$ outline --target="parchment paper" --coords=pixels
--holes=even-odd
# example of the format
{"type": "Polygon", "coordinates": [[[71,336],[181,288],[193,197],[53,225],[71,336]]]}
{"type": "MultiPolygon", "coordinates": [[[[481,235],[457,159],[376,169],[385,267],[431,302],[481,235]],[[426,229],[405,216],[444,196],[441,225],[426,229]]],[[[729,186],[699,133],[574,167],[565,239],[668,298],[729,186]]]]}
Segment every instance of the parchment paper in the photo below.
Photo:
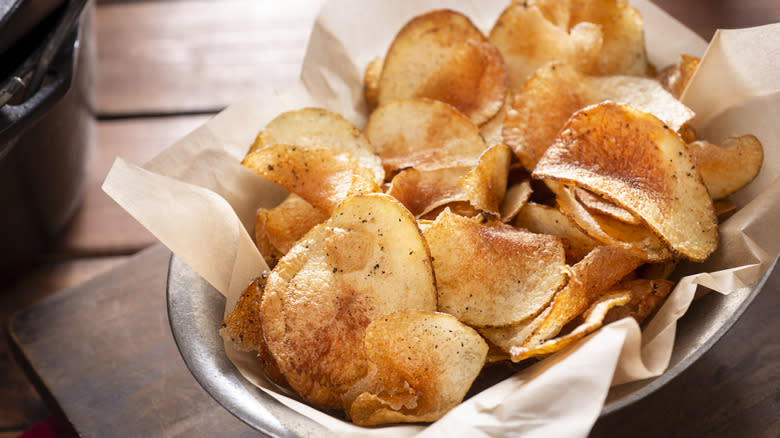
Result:
{"type": "MultiPolygon", "coordinates": [[[[668,364],[674,340],[676,321],[688,309],[699,285],[725,294],[754,284],[780,253],[780,235],[775,230],[780,204],[780,129],[777,124],[780,107],[780,24],[751,29],[718,32],[709,45],[648,1],[631,1],[644,15],[650,61],[660,67],[676,62],[681,52],[704,57],[683,101],[698,113],[695,124],[700,137],[718,143],[730,135],[752,133],[764,144],[765,158],[761,175],[734,199],[740,210],[721,225],[720,249],[705,264],[683,266],[682,271],[697,273],[683,278],[642,334],[633,319],[619,320],[569,348],[474,396],[430,426],[410,425],[363,429],[325,414],[297,401],[294,395],[281,393],[265,379],[254,355],[239,353],[226,344],[226,352],[245,377],[288,406],[321,423],[340,436],[544,436],[586,436],[598,416],[610,386],[662,374],[668,364]]],[[[467,14],[483,31],[488,31],[508,1],[416,0],[369,2],[362,0],[332,0],[325,5],[314,26],[298,86],[281,94],[269,89],[251,93],[141,167],[117,159],[102,188],[176,254],[227,297],[228,312],[251,279],[267,268],[250,237],[257,207],[274,207],[287,192],[238,165],[255,136],[273,117],[286,110],[315,105],[336,111],[362,127],[367,115],[362,96],[362,70],[372,58],[384,55],[397,30],[412,17],[427,10],[448,7],[467,14]]]]}

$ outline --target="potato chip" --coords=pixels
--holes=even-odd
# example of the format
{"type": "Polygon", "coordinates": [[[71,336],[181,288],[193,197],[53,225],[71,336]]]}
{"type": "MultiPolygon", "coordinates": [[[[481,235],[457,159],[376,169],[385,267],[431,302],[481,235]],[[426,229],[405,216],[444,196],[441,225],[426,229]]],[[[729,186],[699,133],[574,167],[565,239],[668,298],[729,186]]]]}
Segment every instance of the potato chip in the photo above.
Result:
{"type": "Polygon", "coordinates": [[[500,208],[500,215],[502,222],[506,223],[512,220],[521,210],[527,203],[532,192],[530,181],[526,179],[518,183],[513,185],[507,189],[505,196],[500,208]]]}
{"type": "Polygon", "coordinates": [[[325,146],[330,147],[340,152],[346,152],[352,155],[360,165],[372,171],[378,185],[384,180],[384,170],[374,148],[359,129],[341,115],[319,108],[305,108],[299,110],[289,111],[281,114],[272,120],[258,135],[247,155],[255,151],[279,144],[287,144],[297,146],[325,146]]]}
{"type": "Polygon", "coordinates": [[[713,200],[721,199],[741,189],[753,180],[758,174],[763,162],[763,149],[761,144],[755,136],[747,135],[728,139],[724,148],[705,141],[696,141],[687,146],[703,179],[709,193],[713,200]]]}
{"type": "Polygon", "coordinates": [[[691,55],[682,54],[678,63],[668,66],[659,72],[656,76],[656,80],[668,91],[675,97],[679,99],[682,95],[699,65],[700,59],[691,55]]]}
{"type": "Polygon", "coordinates": [[[583,109],[571,117],[556,140],[536,166],[532,176],[539,178],[548,178],[575,184],[600,195],[638,216],[678,254],[694,261],[702,261],[715,250],[718,242],[717,223],[711,200],[687,148],[678,135],[656,117],[628,106],[608,102],[583,109]]]}
{"type": "Polygon", "coordinates": [[[535,233],[552,235],[560,237],[564,245],[567,263],[572,264],[582,259],[600,243],[584,233],[564,214],[558,208],[528,202],[518,213],[513,222],[516,227],[523,228],[535,233]]]}
{"type": "Polygon", "coordinates": [[[386,171],[390,173],[403,168],[412,167],[423,170],[431,170],[449,167],[476,165],[482,153],[487,147],[476,125],[450,105],[430,99],[411,99],[394,101],[380,106],[370,116],[365,129],[365,135],[376,148],[386,171]]]}
{"type": "Polygon", "coordinates": [[[736,206],[731,200],[727,199],[718,199],[713,202],[714,209],[719,221],[721,223],[736,211],[736,206]]]}
{"type": "Polygon", "coordinates": [[[476,167],[472,169],[460,179],[460,185],[472,205],[478,209],[499,216],[499,208],[506,192],[507,180],[512,153],[508,147],[502,144],[496,144],[483,152],[476,167]]]}
{"type": "Polygon", "coordinates": [[[611,309],[606,316],[604,320],[605,324],[627,317],[633,317],[639,325],[650,315],[654,313],[664,301],[674,285],[673,282],[660,279],[654,280],[646,279],[622,280],[617,287],[624,288],[630,291],[631,297],[629,302],[611,309]]]}
{"type": "Polygon", "coordinates": [[[528,6],[535,6],[540,10],[545,18],[552,24],[565,30],[569,29],[569,24],[571,17],[571,0],[512,0],[512,3],[527,3],[528,6]]]}
{"type": "Polygon", "coordinates": [[[596,213],[608,216],[625,223],[633,225],[641,225],[641,220],[628,211],[607,200],[584,189],[578,188],[574,188],[574,193],[578,201],[586,208],[596,213]]]}
{"type": "Polygon", "coordinates": [[[365,348],[369,358],[378,368],[378,375],[383,376],[377,391],[361,394],[350,407],[349,414],[355,425],[370,425],[403,422],[435,421],[461,402],[485,363],[488,346],[475,330],[463,324],[451,315],[413,310],[406,310],[393,313],[375,320],[367,327],[365,337],[365,348]]]}
{"type": "Polygon", "coordinates": [[[552,310],[552,306],[547,306],[541,313],[520,322],[511,325],[500,327],[481,327],[477,329],[481,335],[491,343],[500,348],[507,355],[513,346],[522,345],[542,323],[552,310]]]}
{"type": "Polygon", "coordinates": [[[290,385],[305,401],[322,408],[343,408],[351,404],[351,399],[364,391],[361,386],[370,375],[369,361],[363,344],[365,329],[373,320],[398,310],[413,309],[434,311],[436,307],[436,294],[429,252],[413,217],[399,202],[385,194],[365,194],[346,198],[327,221],[314,227],[279,262],[269,276],[261,306],[262,331],[270,351],[290,385]]]}
{"type": "Polygon", "coordinates": [[[261,242],[258,246],[266,261],[271,268],[275,265],[279,258],[288,252],[291,247],[312,227],[326,220],[328,216],[295,194],[290,194],[282,203],[271,209],[262,208],[258,210],[255,231],[256,242],[261,242]],[[267,256],[265,251],[270,251],[267,256]]]}
{"type": "Polygon", "coordinates": [[[690,120],[695,113],[678,101],[653,80],[634,76],[609,76],[603,77],[583,75],[570,65],[559,63],[552,63],[537,70],[514,99],[512,107],[506,117],[503,130],[503,137],[507,145],[511,147],[525,168],[531,171],[569,118],[573,113],[587,106],[608,100],[631,105],[642,111],[650,113],[662,120],[675,131],[690,120]]]}
{"type": "Polygon", "coordinates": [[[515,346],[510,349],[511,361],[516,362],[533,357],[545,356],[563,349],[580,339],[584,338],[587,334],[591,333],[602,326],[609,311],[619,306],[625,305],[631,301],[631,291],[621,290],[618,291],[613,291],[597,299],[584,314],[584,319],[583,323],[578,325],[574,330],[562,336],[548,340],[538,345],[532,346],[515,346]]]}
{"type": "Polygon", "coordinates": [[[415,217],[420,217],[441,206],[458,201],[468,201],[468,197],[461,187],[460,181],[469,171],[470,167],[457,167],[432,170],[420,170],[412,168],[401,171],[393,179],[387,193],[397,199],[408,208],[415,217]]]}
{"type": "Polygon", "coordinates": [[[516,2],[506,8],[496,22],[489,35],[489,40],[497,47],[504,59],[511,89],[518,90],[522,88],[527,79],[531,77],[537,69],[552,61],[560,61],[573,65],[581,71],[592,71],[602,46],[602,32],[596,24],[584,23],[571,29],[559,27],[547,20],[540,9],[525,2],[516,2]]]}
{"type": "Polygon", "coordinates": [[[266,230],[267,215],[266,210],[261,208],[257,210],[254,234],[255,243],[269,268],[273,268],[279,260],[284,254],[272,245],[266,230]]]}
{"type": "Polygon", "coordinates": [[[551,311],[543,316],[538,328],[519,346],[514,346],[511,350],[513,361],[517,361],[519,357],[531,357],[526,355],[525,351],[533,351],[545,342],[558,334],[564,326],[592,306],[603,294],[611,289],[615,284],[641,264],[641,259],[632,253],[616,247],[606,246],[601,246],[596,248],[583,259],[571,268],[571,277],[565,287],[556,294],[551,304],[551,311]]]}
{"type": "Polygon", "coordinates": [[[503,125],[507,112],[512,105],[513,93],[508,90],[503,104],[497,113],[489,120],[480,126],[479,129],[480,134],[488,146],[491,146],[504,143],[502,133],[503,125]]]}
{"type": "Polygon", "coordinates": [[[454,315],[466,324],[479,327],[509,325],[523,320],[539,312],[565,283],[566,277],[564,270],[565,258],[562,242],[557,237],[536,234],[514,228],[497,221],[483,223],[444,211],[424,234],[432,255],[438,294],[438,310],[454,315]]]}
{"type": "Polygon", "coordinates": [[[454,201],[438,207],[421,216],[420,219],[429,220],[434,220],[445,211],[448,210],[453,214],[464,217],[473,218],[482,220],[484,217],[481,211],[472,206],[469,201],[454,201]]]}
{"type": "Polygon", "coordinates": [[[395,100],[427,97],[451,104],[477,124],[481,124],[490,119],[500,109],[507,91],[507,78],[502,59],[497,50],[471,22],[468,18],[457,12],[449,10],[437,10],[416,17],[407,23],[396,36],[386,56],[378,86],[378,104],[383,105],[395,100]]]}
{"type": "Polygon", "coordinates": [[[377,57],[367,65],[364,74],[364,95],[367,105],[368,113],[374,110],[378,104],[378,93],[379,81],[381,74],[384,61],[382,57],[377,57]]]}
{"type": "Polygon", "coordinates": [[[328,215],[345,199],[356,194],[379,192],[379,188],[375,182],[372,171],[362,166],[346,152],[339,152],[331,148],[322,146],[311,146],[307,147],[279,144],[251,152],[241,163],[265,178],[286,188],[296,194],[321,211],[328,215]]]}

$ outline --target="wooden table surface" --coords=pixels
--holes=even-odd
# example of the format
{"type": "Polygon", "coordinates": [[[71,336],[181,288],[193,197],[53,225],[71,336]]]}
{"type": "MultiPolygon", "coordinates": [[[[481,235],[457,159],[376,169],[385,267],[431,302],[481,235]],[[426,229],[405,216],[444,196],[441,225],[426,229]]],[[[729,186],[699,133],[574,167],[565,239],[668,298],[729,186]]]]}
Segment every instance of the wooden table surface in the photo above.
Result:
{"type": "MultiPolygon", "coordinates": [[[[116,155],[140,164],[255,87],[271,86],[282,89],[295,81],[313,19],[322,0],[288,0],[281,2],[246,0],[103,1],[96,3],[97,65],[96,89],[97,137],[83,205],[57,245],[42,264],[10,284],[0,284],[0,321],[4,325],[15,312],[49,296],[47,303],[59,303],[97,285],[124,284],[115,277],[144,265],[151,285],[163,281],[167,251],[153,244],[157,241],[102,192],[99,187],[116,155]]],[[[648,436],[667,435],[780,437],[780,345],[775,335],[780,332],[780,275],[775,274],[742,319],[713,349],[667,387],[649,397],[629,415],[613,416],[598,422],[592,436],[648,436]]],[[[741,27],[780,21],[780,3],[776,0],[656,0],[657,4],[708,40],[716,28],[741,27]]],[[[46,403],[17,363],[5,337],[0,342],[0,438],[14,437],[61,407],[49,399],[46,403]]],[[[166,429],[165,436],[186,435],[206,423],[233,436],[249,434],[245,427],[215,404],[198,386],[191,386],[180,404],[199,403],[199,415],[181,419],[179,430],[166,429]]],[[[166,319],[162,289],[153,292],[151,320],[158,324],[166,319]]],[[[126,404],[125,415],[152,420],[139,414],[151,408],[126,404]]],[[[178,358],[170,359],[179,379],[186,371],[178,358]]],[[[169,332],[161,334],[169,353],[174,350],[169,332]]],[[[166,402],[165,409],[176,409],[176,405],[166,402]]],[[[119,430],[115,436],[130,436],[119,430]]]]}

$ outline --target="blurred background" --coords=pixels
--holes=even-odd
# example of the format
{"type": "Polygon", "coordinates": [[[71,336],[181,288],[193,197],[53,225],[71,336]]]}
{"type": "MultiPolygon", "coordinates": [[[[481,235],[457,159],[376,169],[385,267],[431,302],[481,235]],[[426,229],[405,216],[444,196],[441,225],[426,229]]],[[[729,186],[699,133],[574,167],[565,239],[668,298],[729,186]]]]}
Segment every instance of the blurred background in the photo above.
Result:
{"type": "MultiPolygon", "coordinates": [[[[253,89],[263,87],[286,88],[296,81],[312,23],[323,0],[286,0],[282,2],[255,0],[89,0],[75,28],[63,36],[64,45],[75,50],[55,52],[50,68],[58,67],[69,86],[55,90],[59,76],[49,74],[40,90],[51,90],[40,114],[3,113],[0,119],[9,129],[0,132],[0,220],[2,275],[0,282],[0,322],[4,327],[14,312],[58,291],[75,286],[124,263],[133,255],[154,244],[157,240],[104,194],[100,187],[116,155],[135,163],[142,163],[253,89]],[[37,205],[28,206],[20,194],[36,185],[37,205]]],[[[653,0],[708,41],[718,27],[744,27],[780,21],[778,0],[653,0]]],[[[6,336],[0,339],[0,438],[15,437],[50,417],[52,400],[43,400],[13,356],[6,336]]],[[[27,28],[37,35],[26,40],[1,31],[20,22],[0,19],[0,72],[6,77],[38,47],[57,23],[42,21],[27,28]],[[2,46],[4,40],[25,47],[12,50],[2,46]]],[[[1,1],[0,14],[25,3],[44,17],[52,10],[61,15],[73,1],[1,1]]],[[[777,421],[764,427],[779,429],[777,421]]]]}

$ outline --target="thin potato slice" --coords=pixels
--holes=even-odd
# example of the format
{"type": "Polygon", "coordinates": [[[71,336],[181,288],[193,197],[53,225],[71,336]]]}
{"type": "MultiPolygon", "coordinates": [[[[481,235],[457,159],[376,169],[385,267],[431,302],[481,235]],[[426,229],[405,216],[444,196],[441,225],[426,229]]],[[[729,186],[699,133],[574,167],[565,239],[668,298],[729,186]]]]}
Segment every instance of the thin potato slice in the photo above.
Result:
{"type": "Polygon", "coordinates": [[[365,129],[365,133],[370,142],[375,146],[385,168],[388,173],[409,167],[425,170],[431,170],[449,167],[476,165],[481,154],[487,147],[476,125],[450,105],[430,99],[411,99],[394,101],[380,106],[371,114],[365,129]]]}
{"type": "Polygon", "coordinates": [[[448,210],[453,214],[464,217],[481,219],[484,218],[481,211],[475,208],[467,201],[454,201],[438,207],[423,215],[420,219],[429,220],[434,220],[445,211],[448,210]]]}
{"type": "Polygon", "coordinates": [[[552,310],[552,306],[547,306],[540,314],[517,323],[508,326],[500,327],[486,327],[478,328],[479,333],[490,342],[498,347],[504,352],[508,354],[513,346],[522,345],[542,323],[552,310]]]}
{"type": "Polygon", "coordinates": [[[601,197],[581,188],[574,188],[574,193],[578,201],[586,208],[596,213],[608,216],[625,223],[633,225],[641,225],[641,220],[628,211],[601,197]]]}
{"type": "Polygon", "coordinates": [[[594,67],[602,45],[602,32],[596,24],[584,23],[570,30],[557,26],[549,21],[540,9],[525,2],[515,2],[505,9],[490,32],[489,39],[500,51],[504,59],[509,77],[510,88],[516,90],[522,88],[527,79],[532,76],[537,69],[552,61],[562,61],[575,66],[581,71],[591,71],[594,67]]]}
{"type": "Polygon", "coordinates": [[[341,115],[319,108],[304,108],[299,110],[289,111],[281,114],[271,121],[258,135],[247,155],[255,151],[279,144],[286,144],[305,147],[314,146],[325,146],[330,147],[340,152],[346,152],[352,155],[361,165],[374,173],[376,184],[381,184],[384,179],[384,171],[380,160],[373,147],[359,129],[341,115]]]}
{"type": "Polygon", "coordinates": [[[605,324],[627,317],[633,317],[640,325],[650,315],[654,313],[664,301],[674,285],[673,282],[661,279],[654,280],[646,279],[622,280],[618,287],[628,289],[631,293],[631,298],[629,302],[625,304],[611,309],[605,317],[605,324]]]}
{"type": "Polygon", "coordinates": [[[441,206],[458,201],[468,201],[468,197],[461,187],[460,181],[469,171],[469,167],[458,167],[433,170],[420,170],[412,168],[401,171],[393,179],[387,193],[397,199],[408,208],[415,217],[420,217],[441,206]]]}
{"type": "Polygon", "coordinates": [[[364,74],[364,97],[366,101],[369,113],[374,110],[378,104],[378,93],[379,81],[381,74],[384,61],[382,57],[377,57],[367,65],[364,74]]]}
{"type": "Polygon", "coordinates": [[[570,65],[559,63],[552,63],[537,70],[514,99],[512,107],[506,117],[503,130],[503,137],[507,145],[511,147],[525,168],[531,171],[572,114],[587,106],[609,100],[634,106],[639,110],[653,114],[675,131],[693,118],[693,112],[664,90],[659,83],[651,79],[629,76],[611,76],[603,77],[583,75],[570,65]]]}
{"type": "Polygon", "coordinates": [[[492,146],[496,144],[503,144],[503,137],[502,133],[503,125],[507,113],[512,104],[513,98],[513,94],[510,89],[506,94],[504,102],[499,111],[489,120],[480,126],[480,134],[487,145],[492,146]]]}
{"type": "Polygon", "coordinates": [[[389,423],[435,421],[461,402],[485,363],[489,347],[475,330],[463,324],[450,315],[410,310],[393,313],[372,322],[366,329],[365,348],[369,358],[379,368],[379,375],[385,375],[375,392],[361,394],[351,406],[349,414],[355,424],[366,426],[389,423]]]}
{"type": "Polygon", "coordinates": [[[618,291],[613,291],[596,300],[584,314],[584,322],[568,333],[562,336],[548,340],[541,344],[532,347],[520,346],[515,346],[510,349],[511,361],[518,362],[533,357],[545,356],[561,350],[599,328],[604,324],[609,311],[619,306],[625,305],[631,301],[631,291],[621,290],[618,291]]]}
{"type": "Polygon", "coordinates": [[[269,349],[291,387],[306,401],[321,408],[347,408],[358,394],[371,389],[371,367],[363,344],[366,327],[376,319],[398,310],[412,309],[436,311],[436,294],[429,252],[413,217],[399,202],[385,194],[365,194],[349,198],[342,202],[327,221],[312,228],[279,262],[269,276],[261,306],[262,331],[269,349]]]}
{"type": "MultiPolygon", "coordinates": [[[[532,190],[530,181],[526,179],[518,183],[513,185],[507,190],[500,209],[500,214],[502,222],[506,223],[512,221],[527,203],[530,197],[532,190]]],[[[545,235],[550,233],[541,233],[545,235]]]]}
{"type": "Polygon", "coordinates": [[[478,327],[509,325],[523,320],[539,312],[565,283],[565,257],[562,242],[556,237],[536,234],[514,228],[497,221],[486,224],[444,211],[424,234],[432,255],[438,293],[438,310],[454,315],[466,324],[478,327]]]}
{"type": "Polygon", "coordinates": [[[271,244],[266,228],[267,217],[266,210],[261,208],[257,210],[254,234],[254,238],[256,246],[266,262],[269,268],[273,268],[279,260],[284,254],[271,244]]]}
{"type": "Polygon", "coordinates": [[[498,144],[486,149],[480,157],[477,165],[460,179],[460,185],[472,205],[478,209],[499,216],[499,208],[506,192],[507,180],[512,153],[508,147],[502,144],[498,144]]]}
{"type": "Polygon", "coordinates": [[[574,264],[583,258],[600,243],[584,233],[564,214],[558,208],[528,202],[518,213],[513,222],[514,226],[526,229],[534,233],[554,235],[560,237],[564,245],[568,264],[574,264]]]}
{"type": "Polygon", "coordinates": [[[328,215],[345,199],[359,193],[372,193],[381,191],[375,182],[372,171],[362,166],[347,153],[337,151],[329,147],[317,146],[306,147],[278,144],[250,153],[241,163],[265,178],[286,188],[296,194],[321,211],[328,215]]]}
{"type": "Polygon", "coordinates": [[[600,195],[638,216],[678,254],[694,261],[702,261],[715,250],[718,242],[717,222],[710,197],[685,143],[659,119],[628,106],[608,102],[583,109],[571,117],[552,146],[547,151],[534,170],[533,177],[551,179],[575,184],[600,195]]]}
{"type": "Polygon", "coordinates": [[[679,99],[682,95],[699,65],[700,59],[691,55],[682,54],[680,59],[677,64],[670,65],[657,74],[656,78],[662,86],[674,96],[679,99]]]}
{"type": "Polygon", "coordinates": [[[761,144],[754,135],[746,135],[729,139],[724,148],[705,141],[696,141],[687,146],[701,174],[710,196],[715,200],[721,199],[741,189],[753,180],[758,174],[763,162],[763,149],[761,144]]]}
{"type": "Polygon", "coordinates": [[[437,71],[426,78],[409,98],[429,98],[447,103],[455,107],[477,125],[482,125],[496,115],[502,106],[508,91],[508,80],[502,57],[498,50],[491,43],[469,40],[462,44],[461,48],[437,71]]]}
{"type": "Polygon", "coordinates": [[[514,361],[521,357],[528,357],[523,351],[533,351],[546,341],[556,336],[565,325],[584,312],[600,298],[602,294],[609,290],[619,281],[639,266],[642,262],[640,258],[631,253],[619,248],[607,246],[601,246],[596,248],[582,260],[571,267],[571,277],[567,285],[559,292],[555,296],[551,304],[551,310],[543,319],[532,335],[526,339],[522,345],[513,347],[511,351],[514,361]]]}
{"type": "MultiPolygon", "coordinates": [[[[290,194],[282,203],[271,209],[258,209],[255,233],[256,240],[267,241],[275,250],[270,257],[275,263],[281,255],[286,254],[299,239],[314,226],[326,220],[328,216],[295,194],[290,194]]],[[[267,262],[269,257],[265,257],[267,262]]],[[[273,267],[270,263],[268,267],[273,267]]]]}
{"type": "Polygon", "coordinates": [[[513,3],[526,3],[530,6],[534,6],[538,8],[547,20],[556,26],[565,30],[569,28],[569,24],[571,17],[571,0],[512,0],[513,3]]]}

